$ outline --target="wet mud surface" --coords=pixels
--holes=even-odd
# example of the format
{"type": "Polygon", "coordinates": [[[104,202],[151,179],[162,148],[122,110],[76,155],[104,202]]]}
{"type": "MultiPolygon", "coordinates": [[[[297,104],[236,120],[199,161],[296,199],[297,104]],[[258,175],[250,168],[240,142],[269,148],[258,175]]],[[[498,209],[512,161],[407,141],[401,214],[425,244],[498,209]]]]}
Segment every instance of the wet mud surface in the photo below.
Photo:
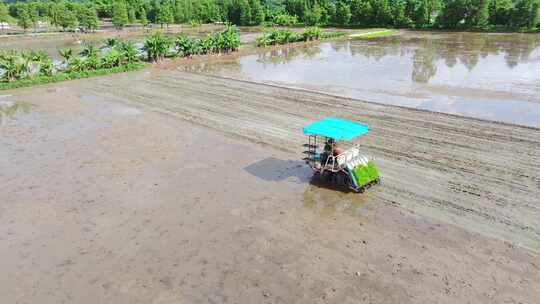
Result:
{"type": "Polygon", "coordinates": [[[2,105],[29,104],[9,112],[0,127],[0,232],[1,303],[298,303],[535,303],[540,289],[539,261],[539,164],[540,130],[363,102],[307,92],[183,72],[150,68],[143,71],[10,91],[2,99],[2,105]],[[312,179],[310,170],[300,161],[303,124],[325,116],[337,116],[367,122],[372,131],[360,141],[366,153],[375,157],[383,176],[383,183],[362,195],[339,191],[312,179]]]}
{"type": "Polygon", "coordinates": [[[531,128],[500,124],[434,113],[380,105],[307,92],[220,78],[173,71],[148,70],[121,78],[101,79],[87,83],[81,90],[95,93],[112,100],[143,106],[230,134],[294,153],[300,158],[304,138],[300,129],[307,123],[326,116],[337,116],[367,123],[370,127],[370,134],[359,141],[366,153],[375,157],[383,175],[383,184],[371,200],[383,203],[396,203],[409,210],[469,229],[514,242],[533,249],[540,249],[540,200],[540,149],[540,130],[531,128]]]}

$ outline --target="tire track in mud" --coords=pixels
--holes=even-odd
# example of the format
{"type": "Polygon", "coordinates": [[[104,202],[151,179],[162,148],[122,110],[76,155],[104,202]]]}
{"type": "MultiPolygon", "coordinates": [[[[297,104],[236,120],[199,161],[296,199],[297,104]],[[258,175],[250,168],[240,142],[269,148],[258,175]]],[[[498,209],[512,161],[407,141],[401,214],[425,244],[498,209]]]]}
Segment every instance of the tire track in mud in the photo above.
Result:
{"type": "Polygon", "coordinates": [[[510,241],[535,250],[540,250],[540,138],[540,129],[490,122],[444,114],[371,103],[312,92],[186,72],[151,69],[124,77],[107,77],[86,81],[83,86],[85,93],[99,95],[116,101],[142,106],[229,134],[299,154],[305,137],[301,133],[302,126],[311,121],[328,116],[335,116],[361,121],[370,125],[371,132],[360,142],[366,153],[375,156],[383,176],[383,183],[368,194],[374,202],[397,204],[419,215],[428,216],[488,235],[510,241]]]}

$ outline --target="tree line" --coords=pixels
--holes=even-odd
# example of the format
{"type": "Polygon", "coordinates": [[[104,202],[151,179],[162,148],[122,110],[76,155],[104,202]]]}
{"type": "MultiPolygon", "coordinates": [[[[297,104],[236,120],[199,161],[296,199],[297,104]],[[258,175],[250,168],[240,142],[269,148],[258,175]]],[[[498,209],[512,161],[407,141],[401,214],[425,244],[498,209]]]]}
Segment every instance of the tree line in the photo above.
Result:
{"type": "Polygon", "coordinates": [[[78,26],[83,30],[90,31],[97,29],[99,24],[98,18],[94,4],[90,2],[79,2],[33,1],[27,2],[15,2],[8,5],[0,2],[0,23],[15,23],[24,29],[32,28],[36,29],[40,22],[47,22],[54,26],[64,29],[69,29],[78,26]]]}
{"type": "Polygon", "coordinates": [[[540,0],[334,0],[283,0],[268,13],[278,19],[291,20],[297,18],[299,22],[309,25],[330,25],[360,27],[395,27],[457,29],[488,29],[492,28],[525,29],[532,29],[538,27],[540,0]]]}
{"type": "Polygon", "coordinates": [[[77,1],[73,0],[53,1],[41,0],[11,2],[7,4],[0,2],[0,22],[16,22],[24,29],[36,27],[40,21],[46,21],[55,26],[65,29],[79,27],[85,30],[93,30],[98,27],[99,19],[110,19],[116,27],[121,28],[129,24],[140,24],[144,26],[150,23],[163,25],[186,23],[228,22],[238,25],[257,25],[268,23],[283,25],[295,25],[300,24],[321,26],[427,28],[454,29],[489,29],[530,30],[539,27],[540,0],[97,0],[77,1]]]}

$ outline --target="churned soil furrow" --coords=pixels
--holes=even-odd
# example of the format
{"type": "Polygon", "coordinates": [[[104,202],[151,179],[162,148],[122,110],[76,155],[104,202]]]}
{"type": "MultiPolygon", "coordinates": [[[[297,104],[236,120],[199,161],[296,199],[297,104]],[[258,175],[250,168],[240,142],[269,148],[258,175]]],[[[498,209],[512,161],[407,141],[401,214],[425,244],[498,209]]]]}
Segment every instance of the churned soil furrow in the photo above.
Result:
{"type": "Polygon", "coordinates": [[[511,241],[535,250],[540,250],[540,130],[531,128],[472,119],[444,114],[371,103],[312,92],[219,77],[176,71],[152,69],[121,78],[106,77],[85,82],[85,90],[90,94],[97,94],[114,100],[148,107],[215,130],[295,153],[301,158],[301,145],[305,139],[301,132],[302,126],[316,119],[333,116],[364,122],[370,126],[371,132],[359,141],[365,152],[375,157],[383,176],[383,183],[369,192],[370,200],[399,205],[420,215],[428,216],[488,235],[511,241]]]}

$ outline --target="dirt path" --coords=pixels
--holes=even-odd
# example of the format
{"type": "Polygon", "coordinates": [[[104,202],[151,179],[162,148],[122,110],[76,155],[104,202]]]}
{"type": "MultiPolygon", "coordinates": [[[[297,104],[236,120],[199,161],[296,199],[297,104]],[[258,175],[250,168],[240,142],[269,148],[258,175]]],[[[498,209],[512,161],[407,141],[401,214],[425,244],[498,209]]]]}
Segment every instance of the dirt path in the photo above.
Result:
{"type": "Polygon", "coordinates": [[[300,154],[303,138],[300,128],[308,122],[325,116],[335,116],[357,120],[370,124],[371,132],[361,142],[367,153],[375,156],[385,179],[379,190],[369,193],[373,201],[400,205],[411,211],[518,244],[536,250],[540,248],[540,130],[516,126],[506,125],[434,113],[380,105],[318,94],[208,76],[180,72],[152,70],[115,79],[104,79],[88,82],[86,90],[117,101],[146,106],[210,128],[300,154]]]}
{"type": "Polygon", "coordinates": [[[303,92],[185,73],[148,69],[141,72],[74,81],[11,91],[0,96],[0,105],[10,107],[0,126],[0,257],[0,303],[12,303],[372,303],[535,303],[540,295],[540,270],[538,249],[538,166],[538,130],[494,124],[449,116],[364,103],[303,92]],[[384,175],[384,184],[363,195],[336,191],[310,181],[311,171],[299,160],[300,128],[305,122],[327,115],[353,118],[369,123],[373,130],[363,141],[367,151],[375,155],[384,175]]]}

